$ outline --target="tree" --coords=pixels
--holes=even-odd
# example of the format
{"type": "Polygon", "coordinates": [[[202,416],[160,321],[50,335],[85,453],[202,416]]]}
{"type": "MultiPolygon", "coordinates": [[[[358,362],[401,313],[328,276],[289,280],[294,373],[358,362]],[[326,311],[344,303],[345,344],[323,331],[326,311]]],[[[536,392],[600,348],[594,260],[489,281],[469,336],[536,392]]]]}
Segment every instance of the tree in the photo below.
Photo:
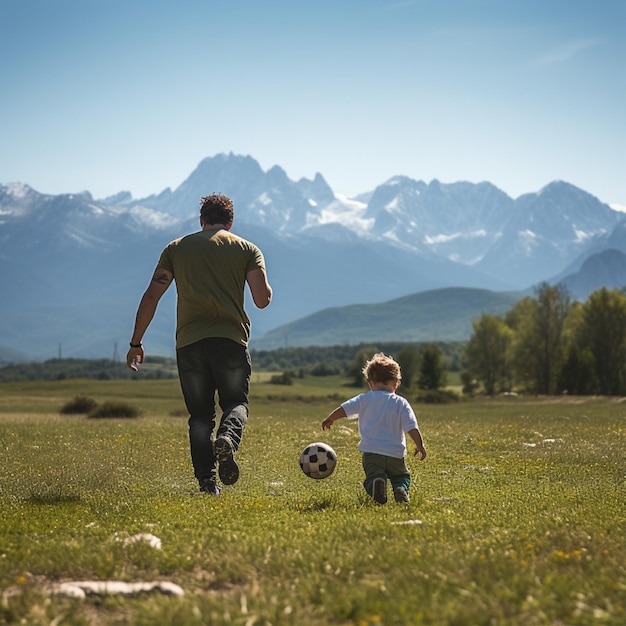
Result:
{"type": "Polygon", "coordinates": [[[420,353],[418,348],[414,346],[406,346],[399,351],[396,356],[396,360],[400,366],[402,374],[402,384],[406,389],[410,389],[418,377],[420,365],[420,353]]]}
{"type": "Polygon", "coordinates": [[[436,390],[446,385],[446,372],[444,354],[437,345],[433,344],[423,348],[420,354],[421,360],[418,381],[418,388],[428,390],[436,390]]]}
{"type": "Polygon", "coordinates": [[[571,306],[571,297],[567,288],[563,285],[550,286],[544,283],[538,290],[537,294],[538,308],[537,328],[540,341],[538,357],[540,389],[540,393],[553,393],[557,390],[556,385],[562,364],[563,353],[562,348],[562,337],[565,320],[571,306]]]}
{"type": "Polygon", "coordinates": [[[471,338],[466,349],[466,356],[469,366],[469,371],[483,386],[487,395],[492,395],[501,390],[509,390],[512,385],[511,375],[509,370],[507,357],[513,333],[502,318],[484,313],[481,318],[472,322],[474,333],[471,338]]]}
{"type": "Polygon", "coordinates": [[[363,369],[366,363],[373,355],[379,351],[376,347],[372,346],[364,347],[357,353],[354,360],[350,363],[346,369],[346,373],[352,380],[352,386],[357,387],[361,387],[367,385],[363,375],[363,369]]]}
{"type": "Polygon", "coordinates": [[[581,351],[585,351],[591,356],[597,381],[597,393],[605,395],[626,395],[626,295],[620,291],[603,288],[592,293],[583,306],[583,322],[579,328],[577,343],[581,351]]]}
{"type": "Polygon", "coordinates": [[[595,369],[593,356],[588,349],[582,349],[576,344],[567,346],[559,380],[560,387],[564,393],[576,395],[589,395],[595,393],[599,387],[595,369]]]}
{"type": "Polygon", "coordinates": [[[583,305],[579,302],[575,302],[570,309],[564,324],[563,333],[564,354],[559,381],[559,389],[565,393],[577,395],[585,395],[592,394],[597,387],[597,381],[592,354],[582,346],[579,339],[584,333],[582,329],[584,324],[583,305]]]}
{"type": "Polygon", "coordinates": [[[550,394],[556,393],[564,356],[563,335],[564,322],[571,307],[571,298],[566,287],[562,285],[551,286],[544,283],[536,290],[536,299],[526,298],[513,307],[508,319],[514,326],[515,333],[512,349],[514,367],[517,378],[535,393],[550,394]]]}
{"type": "Polygon", "coordinates": [[[513,334],[509,352],[509,359],[513,372],[515,383],[523,388],[534,390],[536,389],[536,341],[528,339],[535,333],[535,324],[537,301],[530,297],[526,297],[515,304],[506,315],[505,320],[508,326],[513,330],[513,334]]]}

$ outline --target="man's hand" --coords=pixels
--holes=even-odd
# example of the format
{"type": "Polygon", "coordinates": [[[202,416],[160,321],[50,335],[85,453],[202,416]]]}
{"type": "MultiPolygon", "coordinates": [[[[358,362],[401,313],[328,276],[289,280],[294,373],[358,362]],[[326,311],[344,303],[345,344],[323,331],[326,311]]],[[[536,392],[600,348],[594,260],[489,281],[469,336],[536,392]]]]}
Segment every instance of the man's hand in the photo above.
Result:
{"type": "Polygon", "coordinates": [[[143,347],[132,348],[132,346],[128,351],[126,359],[127,365],[132,371],[138,372],[138,364],[143,363],[144,357],[144,351],[143,347]]]}
{"type": "Polygon", "coordinates": [[[138,371],[138,365],[144,362],[144,351],[140,341],[143,337],[155,313],[159,300],[171,284],[173,280],[173,274],[166,269],[157,267],[151,281],[142,298],[137,311],[134,329],[131,337],[131,347],[128,352],[126,361],[129,368],[134,371],[138,371]],[[136,348],[132,346],[139,344],[136,348]]]}

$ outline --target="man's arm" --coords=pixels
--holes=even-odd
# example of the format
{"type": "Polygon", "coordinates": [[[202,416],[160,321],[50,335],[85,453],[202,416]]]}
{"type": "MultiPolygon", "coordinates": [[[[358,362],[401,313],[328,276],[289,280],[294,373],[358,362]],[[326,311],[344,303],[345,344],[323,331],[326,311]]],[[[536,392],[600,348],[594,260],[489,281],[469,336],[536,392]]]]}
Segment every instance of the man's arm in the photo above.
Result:
{"type": "Polygon", "coordinates": [[[142,363],[144,359],[144,350],[141,344],[143,336],[154,316],[159,301],[171,284],[173,280],[173,274],[167,270],[161,268],[157,268],[148,287],[143,295],[137,311],[133,333],[130,343],[139,347],[131,347],[127,354],[127,364],[130,369],[137,371],[137,364],[142,363]]]}
{"type": "Polygon", "coordinates": [[[264,308],[268,306],[272,297],[272,289],[268,282],[265,270],[261,268],[257,268],[247,273],[246,280],[249,286],[254,303],[257,308],[264,308]]]}

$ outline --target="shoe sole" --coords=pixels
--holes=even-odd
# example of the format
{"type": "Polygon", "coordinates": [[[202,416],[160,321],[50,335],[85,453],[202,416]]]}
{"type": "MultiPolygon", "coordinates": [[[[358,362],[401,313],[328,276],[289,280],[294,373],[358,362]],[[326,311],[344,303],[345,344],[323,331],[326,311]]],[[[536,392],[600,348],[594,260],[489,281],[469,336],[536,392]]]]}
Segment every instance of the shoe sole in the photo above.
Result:
{"type": "Polygon", "coordinates": [[[224,485],[231,485],[237,482],[239,478],[239,467],[234,458],[231,444],[226,440],[222,438],[218,438],[214,445],[215,455],[218,462],[218,474],[221,480],[224,485]]]}
{"type": "Polygon", "coordinates": [[[400,503],[409,503],[410,499],[408,495],[404,489],[395,489],[394,492],[394,496],[395,502],[400,503]]]}
{"type": "Polygon", "coordinates": [[[379,504],[386,504],[387,500],[387,496],[386,481],[381,478],[377,478],[373,480],[372,491],[372,496],[375,501],[379,504]]]}

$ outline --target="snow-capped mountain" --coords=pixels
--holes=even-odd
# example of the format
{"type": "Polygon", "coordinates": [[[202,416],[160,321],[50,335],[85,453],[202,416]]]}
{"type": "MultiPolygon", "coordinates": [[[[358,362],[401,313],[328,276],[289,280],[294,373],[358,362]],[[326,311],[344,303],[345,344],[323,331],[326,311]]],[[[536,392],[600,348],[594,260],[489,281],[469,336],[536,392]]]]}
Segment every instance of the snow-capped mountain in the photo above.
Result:
{"type": "MultiPolygon", "coordinates": [[[[397,176],[354,199],[335,194],[321,174],[293,182],[278,165],[265,172],[251,156],[221,155],[204,159],[178,188],[136,200],[126,191],[104,199],[94,199],[90,193],[44,195],[21,183],[0,184],[0,288],[4,294],[0,308],[0,345],[36,357],[54,354],[59,343],[73,356],[107,356],[116,342],[124,346],[130,332],[135,309],[164,244],[176,237],[198,229],[199,199],[212,191],[226,193],[235,200],[235,232],[258,243],[265,253],[275,297],[270,309],[258,312],[252,308],[253,337],[327,307],[383,302],[422,291],[454,286],[506,291],[523,289],[564,272],[575,273],[589,256],[613,248],[625,251],[626,216],[572,185],[559,181],[514,200],[489,183],[427,183],[397,176]]],[[[172,353],[174,320],[173,293],[167,293],[151,329],[152,353],[172,353]]]]}
{"type": "Polygon", "coordinates": [[[495,276],[503,276],[503,271],[529,278],[535,283],[539,277],[556,273],[604,239],[610,236],[624,219],[622,214],[599,202],[597,198],[565,182],[557,181],[548,185],[538,192],[524,195],[517,199],[515,213],[503,229],[502,236],[485,254],[477,266],[495,276]]]}
{"type": "Polygon", "coordinates": [[[498,279],[512,288],[521,288],[556,273],[580,255],[598,237],[607,236],[626,216],[589,194],[567,183],[556,181],[537,192],[526,194],[515,200],[488,182],[476,184],[465,182],[443,184],[436,180],[426,183],[398,175],[367,193],[367,202],[335,195],[320,173],[312,180],[291,181],[278,165],[265,172],[251,156],[222,155],[202,160],[191,176],[174,191],[167,189],[156,196],[128,201],[126,205],[148,207],[181,218],[197,216],[199,198],[210,190],[219,190],[235,200],[237,222],[268,228],[278,233],[305,234],[325,240],[342,240],[347,236],[406,251],[420,258],[437,258],[479,269],[482,274],[498,279]]]}
{"type": "Polygon", "coordinates": [[[396,177],[375,189],[368,206],[366,216],[371,219],[370,233],[420,254],[431,253],[465,265],[476,265],[487,251],[502,234],[503,227],[514,213],[515,202],[501,191],[489,183],[473,184],[463,182],[445,185],[436,180],[429,184],[404,177],[396,177]]]}

